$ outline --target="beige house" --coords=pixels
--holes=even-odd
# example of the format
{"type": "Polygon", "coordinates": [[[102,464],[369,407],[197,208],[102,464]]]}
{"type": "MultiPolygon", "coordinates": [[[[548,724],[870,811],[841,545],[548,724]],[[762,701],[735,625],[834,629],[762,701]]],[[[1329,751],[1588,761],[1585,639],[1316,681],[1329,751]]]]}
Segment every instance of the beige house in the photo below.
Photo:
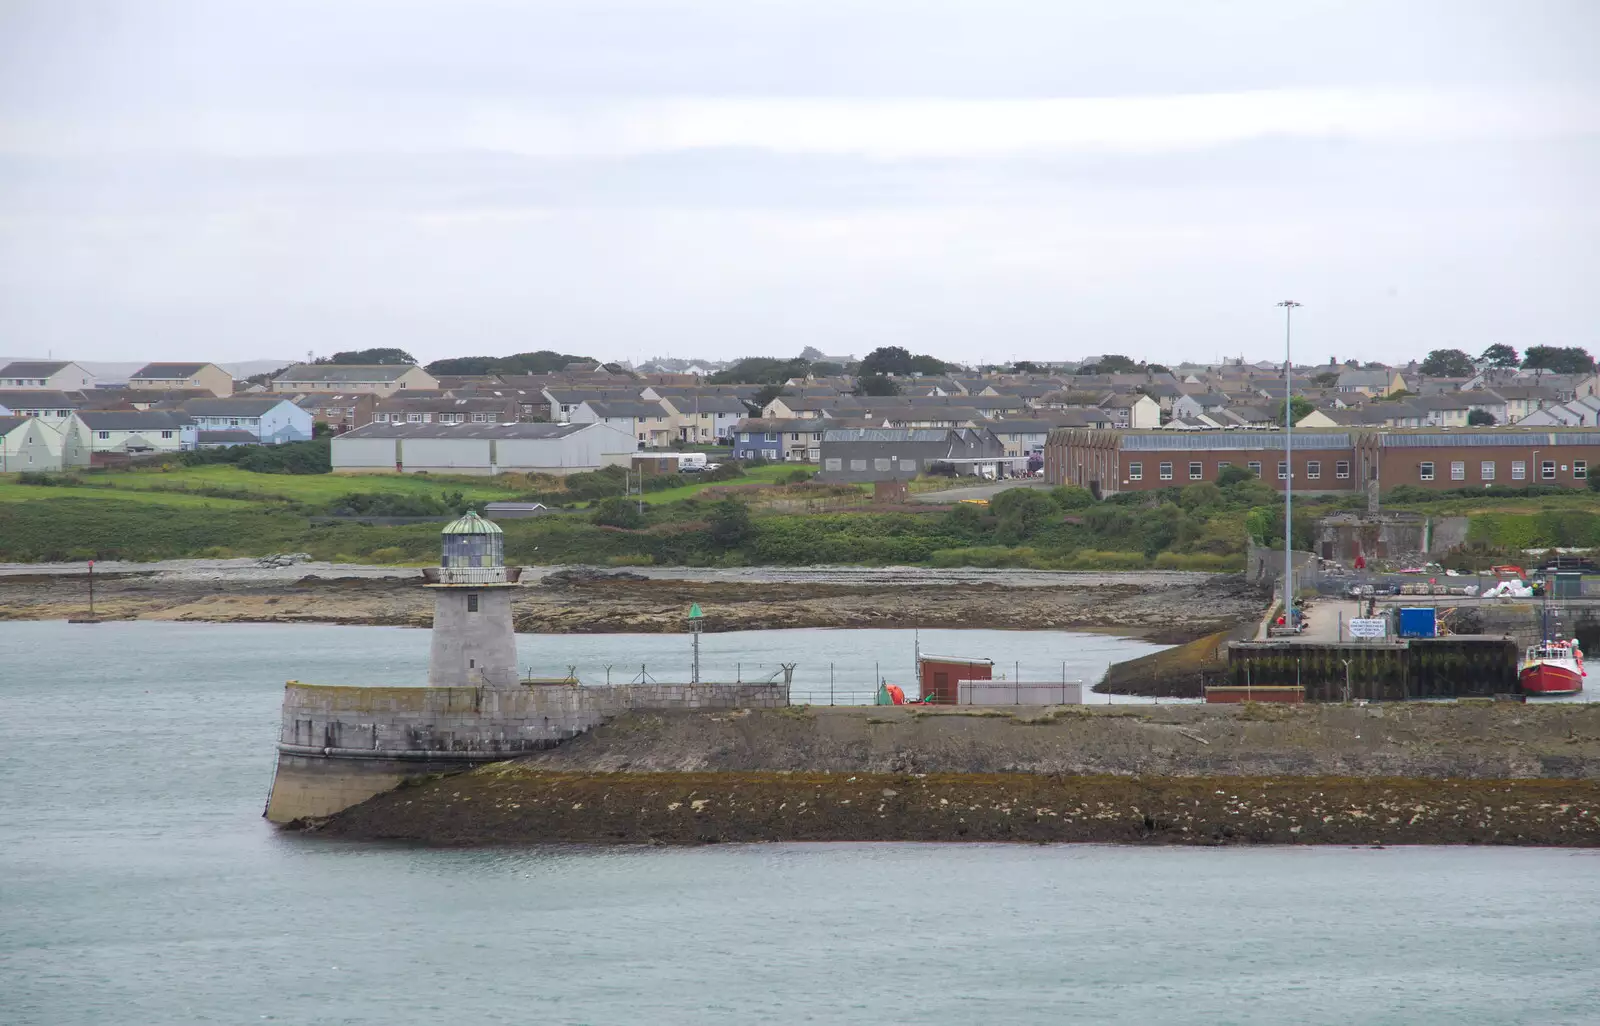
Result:
{"type": "Polygon", "coordinates": [[[205,389],[218,398],[231,396],[234,390],[232,375],[211,363],[149,363],[137,371],[128,379],[128,388],[139,390],[178,390],[205,389]]]}
{"type": "Polygon", "coordinates": [[[76,391],[93,387],[93,376],[75,363],[64,361],[13,361],[0,368],[0,390],[31,390],[76,391]]]}
{"type": "Polygon", "coordinates": [[[438,390],[439,381],[416,365],[301,364],[286,369],[273,379],[271,391],[281,393],[309,393],[322,392],[369,393],[381,396],[390,396],[406,390],[438,390]]]}

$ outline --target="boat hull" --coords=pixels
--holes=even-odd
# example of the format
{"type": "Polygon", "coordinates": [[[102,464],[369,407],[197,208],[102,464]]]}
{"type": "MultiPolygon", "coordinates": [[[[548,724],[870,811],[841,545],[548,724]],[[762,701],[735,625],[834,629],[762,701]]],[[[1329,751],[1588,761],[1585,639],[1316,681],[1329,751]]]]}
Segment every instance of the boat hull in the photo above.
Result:
{"type": "Polygon", "coordinates": [[[1569,665],[1548,661],[1536,661],[1524,665],[1519,672],[1519,682],[1524,693],[1539,695],[1558,695],[1579,693],[1582,689],[1583,677],[1575,664],[1569,665]]]}

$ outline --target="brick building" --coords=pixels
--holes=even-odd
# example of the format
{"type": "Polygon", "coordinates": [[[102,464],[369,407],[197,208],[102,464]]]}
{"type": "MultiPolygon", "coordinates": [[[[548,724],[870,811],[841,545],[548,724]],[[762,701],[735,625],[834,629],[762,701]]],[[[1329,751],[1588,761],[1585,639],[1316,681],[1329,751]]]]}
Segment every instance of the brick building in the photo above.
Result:
{"type": "MultiPolygon", "coordinates": [[[[1359,491],[1372,479],[1384,490],[1404,485],[1440,490],[1491,486],[1524,487],[1531,484],[1586,488],[1589,469],[1600,461],[1600,429],[1539,430],[1500,428],[1479,430],[1400,430],[1295,432],[1293,439],[1293,479],[1296,492],[1359,491]]],[[[1051,483],[1079,485],[1103,494],[1154,490],[1215,481],[1224,467],[1244,467],[1279,489],[1290,476],[1284,457],[1285,433],[1276,431],[1175,432],[1060,429],[1050,434],[1045,447],[1045,473],[1051,483]]]]}

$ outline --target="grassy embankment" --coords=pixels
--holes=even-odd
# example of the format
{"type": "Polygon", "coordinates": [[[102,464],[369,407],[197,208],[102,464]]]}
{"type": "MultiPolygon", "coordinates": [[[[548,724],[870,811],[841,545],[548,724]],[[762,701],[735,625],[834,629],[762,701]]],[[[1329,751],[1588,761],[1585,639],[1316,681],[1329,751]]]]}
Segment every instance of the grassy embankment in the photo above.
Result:
{"type": "MultiPolygon", "coordinates": [[[[437,523],[374,526],[353,519],[317,524],[327,515],[442,516],[495,499],[524,498],[572,508],[574,512],[505,523],[508,560],[527,563],[579,562],[618,565],[696,565],[905,564],[1095,570],[1155,568],[1230,570],[1240,567],[1245,537],[1273,540],[1282,534],[1281,510],[1275,492],[1254,478],[1095,501],[1082,489],[1010,490],[984,506],[965,504],[922,512],[826,512],[852,490],[808,484],[792,465],[730,468],[708,480],[689,477],[652,481],[643,512],[618,510],[622,471],[577,475],[565,479],[504,475],[494,479],[391,474],[259,473],[229,464],[85,472],[54,478],[50,487],[0,475],[0,561],[251,556],[294,550],[337,561],[400,563],[431,561],[437,554],[437,523]],[[730,487],[738,497],[708,499],[705,489],[730,487]]],[[[1406,495],[1412,509],[1472,516],[1469,559],[1490,561],[1534,547],[1600,545],[1600,495],[1586,492],[1559,496],[1475,495],[1424,501],[1406,495]]],[[[1297,505],[1296,540],[1308,545],[1314,517],[1358,500],[1314,498],[1297,505]]]]}

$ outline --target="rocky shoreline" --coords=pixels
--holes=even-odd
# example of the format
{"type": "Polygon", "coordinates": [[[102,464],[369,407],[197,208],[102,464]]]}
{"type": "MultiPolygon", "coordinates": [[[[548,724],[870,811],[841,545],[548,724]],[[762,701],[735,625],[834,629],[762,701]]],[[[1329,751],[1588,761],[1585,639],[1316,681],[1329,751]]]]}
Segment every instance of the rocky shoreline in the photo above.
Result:
{"type": "Polygon", "coordinates": [[[1220,844],[1234,843],[1600,845],[1600,708],[1464,702],[1365,706],[1125,706],[1036,709],[794,708],[707,713],[629,714],[538,755],[402,787],[303,828],[331,837],[454,845],[553,843],[696,843],[799,840],[996,841],[1220,844]]]}
{"type": "MultiPolygon", "coordinates": [[[[758,572],[707,571],[697,578],[620,573],[536,574],[514,596],[516,629],[531,633],[677,632],[690,603],[700,603],[706,613],[709,631],[784,628],[980,628],[1105,630],[1173,644],[1232,627],[1260,615],[1261,598],[1237,577],[1192,574],[1054,575],[1013,587],[1005,572],[966,571],[953,582],[915,573],[848,568],[836,573],[774,574],[775,580],[761,580],[758,572]]],[[[274,567],[258,572],[161,570],[96,573],[95,610],[100,618],[222,622],[321,623],[426,627],[432,622],[432,594],[419,586],[418,570],[367,567],[359,574],[318,567],[274,567]]],[[[23,568],[0,574],[0,619],[64,619],[84,616],[89,602],[84,576],[23,568]]]]}
{"type": "Polygon", "coordinates": [[[1592,780],[1454,780],[1216,777],[1170,778],[1076,777],[1019,774],[559,773],[514,764],[395,790],[331,818],[317,832],[343,840],[400,841],[446,846],[559,843],[622,844],[691,844],[793,841],[873,841],[1191,844],[1489,844],[1592,847],[1600,843],[1600,783],[1592,780]]]}

